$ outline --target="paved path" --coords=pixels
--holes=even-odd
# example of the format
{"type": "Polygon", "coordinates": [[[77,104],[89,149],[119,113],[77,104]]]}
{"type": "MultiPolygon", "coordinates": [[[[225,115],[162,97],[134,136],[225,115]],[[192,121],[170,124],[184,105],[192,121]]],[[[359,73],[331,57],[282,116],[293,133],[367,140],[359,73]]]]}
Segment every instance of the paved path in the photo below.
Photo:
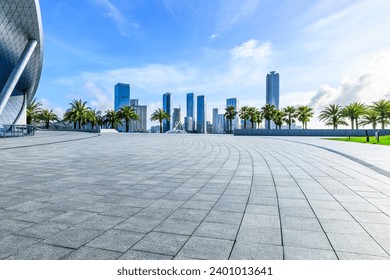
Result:
{"type": "MultiPolygon", "coordinates": [[[[358,152],[342,144],[311,138],[278,138],[189,135],[160,135],[122,134],[97,136],[93,134],[54,132],[39,132],[36,137],[20,139],[0,139],[0,259],[390,259],[390,178],[367,166],[340,155],[342,153],[367,162],[378,161],[382,170],[389,171],[390,167],[378,158],[367,160],[373,146],[363,145],[357,146],[358,152]],[[320,147],[331,148],[339,154],[320,147]]],[[[381,146],[380,156],[390,159],[390,148],[381,146]]]]}

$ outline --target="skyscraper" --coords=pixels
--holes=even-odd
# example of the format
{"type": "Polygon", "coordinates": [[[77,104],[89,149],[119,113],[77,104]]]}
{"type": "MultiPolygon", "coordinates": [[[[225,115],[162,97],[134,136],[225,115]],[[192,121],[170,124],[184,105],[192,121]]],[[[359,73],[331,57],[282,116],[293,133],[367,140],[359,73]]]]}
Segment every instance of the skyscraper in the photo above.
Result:
{"type": "Polygon", "coordinates": [[[218,112],[218,108],[213,108],[213,112],[212,127],[212,133],[218,133],[216,132],[217,130],[217,124],[218,112]]]}
{"type": "Polygon", "coordinates": [[[235,117],[232,121],[232,127],[231,129],[232,131],[237,128],[238,129],[242,128],[241,127],[240,120],[238,115],[239,107],[239,100],[236,98],[228,98],[226,101],[226,107],[231,106],[232,106],[236,109],[235,110],[237,113],[235,117]]]}
{"type": "Polygon", "coordinates": [[[197,127],[197,133],[206,133],[206,105],[205,96],[202,95],[197,97],[197,123],[196,121],[197,127]]]}
{"type": "Polygon", "coordinates": [[[180,107],[178,108],[173,108],[172,125],[173,129],[174,128],[181,122],[181,109],[180,107]]]}
{"type": "MultiPolygon", "coordinates": [[[[270,74],[267,74],[266,81],[266,104],[270,104],[275,106],[276,109],[279,109],[279,73],[274,72],[276,71],[271,71],[270,74]]],[[[275,128],[275,124],[271,121],[271,128],[275,128]]],[[[266,128],[268,128],[268,122],[266,122],[266,128]]]]}
{"type": "Polygon", "coordinates": [[[138,106],[139,102],[139,100],[137,99],[130,99],[130,106],[135,107],[133,106],[138,106]]]}
{"type": "Polygon", "coordinates": [[[139,105],[139,100],[137,99],[131,99],[130,102],[130,106],[134,109],[135,113],[139,116],[139,120],[134,120],[130,121],[129,129],[133,132],[146,132],[147,130],[147,106],[145,105],[139,105]]]}
{"type": "MultiPolygon", "coordinates": [[[[171,93],[168,92],[163,95],[163,110],[169,114],[171,116],[172,116],[171,109],[171,93]]],[[[163,134],[171,129],[171,124],[170,120],[166,120],[166,118],[163,122],[163,134]]]]}
{"type": "MultiPolygon", "coordinates": [[[[194,114],[195,108],[195,102],[194,93],[187,93],[186,100],[186,113],[187,121],[191,120],[189,119],[190,117],[193,123],[191,125],[189,124],[188,123],[186,127],[188,128],[192,127],[192,129],[195,129],[195,112],[194,114]]],[[[189,132],[191,131],[186,131],[189,132]]]]}
{"type": "Polygon", "coordinates": [[[130,86],[129,84],[119,83],[115,85],[115,93],[114,110],[116,111],[120,109],[122,107],[126,105],[129,106],[130,104],[130,86]]]}

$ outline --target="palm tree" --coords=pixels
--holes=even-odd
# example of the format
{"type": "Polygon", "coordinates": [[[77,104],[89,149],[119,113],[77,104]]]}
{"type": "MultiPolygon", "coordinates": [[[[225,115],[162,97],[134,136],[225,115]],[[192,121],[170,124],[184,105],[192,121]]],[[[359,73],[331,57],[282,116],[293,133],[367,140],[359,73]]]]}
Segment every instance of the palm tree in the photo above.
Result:
{"type": "Polygon", "coordinates": [[[359,119],[364,112],[365,111],[365,107],[363,103],[355,102],[356,103],[352,103],[344,107],[342,111],[343,116],[349,118],[351,122],[351,128],[354,129],[354,123],[356,123],[356,129],[358,129],[358,127],[359,119]]]}
{"type": "Polygon", "coordinates": [[[39,118],[45,122],[46,129],[49,129],[49,125],[50,121],[54,121],[58,120],[58,116],[51,110],[45,109],[41,111],[39,118]]]}
{"type": "Polygon", "coordinates": [[[106,123],[110,125],[112,129],[116,129],[116,128],[120,123],[121,125],[121,119],[119,115],[119,113],[114,110],[107,110],[104,118],[106,123]]]}
{"type": "Polygon", "coordinates": [[[375,111],[379,114],[379,118],[381,123],[382,129],[384,129],[388,119],[390,118],[390,101],[388,100],[383,100],[385,99],[378,101],[372,103],[374,104],[370,106],[371,109],[375,111]]]}
{"type": "Polygon", "coordinates": [[[272,128],[271,127],[271,121],[276,110],[275,106],[270,104],[267,104],[260,109],[262,110],[264,119],[267,121],[268,125],[268,129],[272,128]]]}
{"type": "Polygon", "coordinates": [[[42,106],[41,102],[36,102],[36,98],[34,98],[28,105],[26,109],[26,121],[27,125],[31,125],[33,121],[37,121],[39,120],[39,116],[41,112],[42,109],[40,107],[42,106]]]}
{"type": "Polygon", "coordinates": [[[285,116],[284,121],[288,124],[288,128],[291,129],[291,124],[295,123],[295,119],[297,116],[297,109],[293,106],[288,106],[285,108],[281,110],[285,113],[285,116]]]}
{"type": "Polygon", "coordinates": [[[254,123],[256,122],[256,118],[258,113],[258,109],[254,107],[249,107],[248,110],[249,115],[250,119],[249,117],[251,124],[251,128],[254,129],[254,123]]]}
{"type": "Polygon", "coordinates": [[[274,114],[273,115],[272,119],[276,126],[276,129],[281,129],[281,125],[282,126],[285,115],[285,113],[284,112],[279,110],[275,110],[274,114]]]}
{"type": "Polygon", "coordinates": [[[373,110],[367,110],[363,116],[363,118],[361,122],[360,122],[363,126],[367,125],[372,124],[373,129],[375,130],[376,128],[377,123],[381,122],[380,121],[379,113],[373,110]]]}
{"type": "Polygon", "coordinates": [[[343,111],[342,107],[340,105],[336,104],[330,104],[330,105],[320,112],[319,119],[321,121],[326,121],[325,125],[329,126],[333,126],[333,129],[337,129],[339,125],[348,125],[344,120],[343,111]]]}
{"type": "Polygon", "coordinates": [[[126,132],[129,132],[129,124],[131,120],[139,120],[139,116],[136,114],[134,110],[131,106],[125,105],[126,106],[122,106],[119,110],[119,114],[120,118],[125,120],[126,132]]]}
{"type": "Polygon", "coordinates": [[[239,112],[239,116],[243,121],[244,119],[244,129],[246,129],[246,123],[249,118],[250,118],[249,111],[248,112],[249,107],[248,106],[244,106],[240,108],[239,112]]]}
{"type": "Polygon", "coordinates": [[[74,129],[76,129],[76,125],[78,124],[78,128],[81,129],[82,124],[84,124],[87,122],[89,107],[87,107],[87,102],[82,102],[82,100],[74,100],[68,104],[71,106],[66,112],[64,115],[64,121],[74,122],[74,129]]]}
{"type": "Polygon", "coordinates": [[[227,106],[229,107],[225,108],[225,115],[224,113],[225,118],[229,121],[230,128],[229,126],[229,133],[232,133],[232,121],[235,117],[237,114],[236,110],[235,112],[235,107],[233,106],[227,106]]]}
{"type": "Polygon", "coordinates": [[[314,112],[312,108],[308,106],[299,106],[297,109],[297,114],[298,122],[299,120],[302,124],[302,129],[307,129],[307,124],[313,116],[314,112]]]}
{"type": "Polygon", "coordinates": [[[94,129],[95,125],[97,125],[101,126],[103,121],[102,120],[101,111],[96,111],[96,109],[92,109],[94,110],[89,110],[87,113],[87,119],[90,124],[91,124],[91,128],[94,129]]]}
{"type": "Polygon", "coordinates": [[[264,119],[263,112],[259,110],[257,110],[257,112],[255,116],[255,120],[257,124],[257,128],[260,128],[260,126],[264,119]]]}
{"type": "Polygon", "coordinates": [[[169,113],[165,112],[163,109],[159,108],[151,115],[151,121],[159,121],[160,125],[160,133],[164,132],[163,131],[163,129],[162,124],[164,120],[170,120],[170,116],[169,113]]]}

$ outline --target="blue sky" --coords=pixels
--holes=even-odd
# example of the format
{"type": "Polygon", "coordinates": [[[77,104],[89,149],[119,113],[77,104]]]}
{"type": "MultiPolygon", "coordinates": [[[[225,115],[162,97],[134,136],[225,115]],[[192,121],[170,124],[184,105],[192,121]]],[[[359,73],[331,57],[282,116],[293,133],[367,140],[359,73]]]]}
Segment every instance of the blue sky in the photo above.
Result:
{"type": "MultiPolygon", "coordinates": [[[[36,96],[46,106],[52,108],[61,116],[72,100],[82,98],[92,107],[103,111],[113,108],[114,85],[119,82],[131,83],[131,98],[138,98],[141,104],[148,105],[148,115],[161,106],[162,94],[169,91],[173,93],[173,106],[181,106],[185,115],[185,94],[192,91],[197,95],[206,95],[207,105],[210,121],[212,108],[224,109],[226,98],[239,97],[240,105],[263,106],[265,102],[265,75],[274,70],[280,73],[281,106],[294,105],[310,105],[318,112],[330,103],[347,104],[354,101],[372,102],[381,98],[390,98],[390,4],[389,0],[345,1],[322,0],[318,1],[222,0],[66,0],[40,0],[43,23],[45,56],[41,81],[36,96]]],[[[315,118],[308,127],[321,127],[315,118]]]]}

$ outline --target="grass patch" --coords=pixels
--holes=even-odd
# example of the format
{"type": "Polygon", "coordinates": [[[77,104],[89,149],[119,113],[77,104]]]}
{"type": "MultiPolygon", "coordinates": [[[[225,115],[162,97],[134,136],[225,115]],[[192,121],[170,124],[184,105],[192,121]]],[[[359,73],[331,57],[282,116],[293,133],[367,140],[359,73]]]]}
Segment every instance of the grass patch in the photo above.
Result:
{"type": "Polygon", "coordinates": [[[387,136],[380,136],[380,140],[377,144],[376,138],[374,136],[370,136],[370,141],[368,142],[366,142],[366,138],[365,136],[361,137],[353,137],[347,138],[349,137],[341,138],[323,138],[327,140],[332,140],[348,142],[352,142],[370,144],[389,145],[390,145],[390,135],[385,135],[387,136]]]}

